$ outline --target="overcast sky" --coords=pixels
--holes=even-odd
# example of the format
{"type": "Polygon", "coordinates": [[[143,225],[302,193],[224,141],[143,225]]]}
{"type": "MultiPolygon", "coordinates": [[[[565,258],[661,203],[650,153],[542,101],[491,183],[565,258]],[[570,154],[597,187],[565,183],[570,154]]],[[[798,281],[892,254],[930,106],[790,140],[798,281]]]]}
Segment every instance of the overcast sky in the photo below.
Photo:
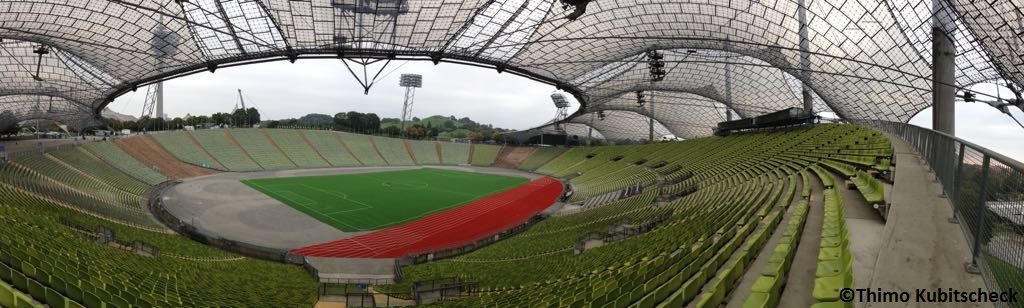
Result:
{"type": "MultiPolygon", "coordinates": [[[[507,73],[499,74],[494,70],[456,64],[434,64],[427,61],[392,62],[384,70],[379,81],[364,96],[363,89],[339,60],[328,59],[305,59],[292,63],[281,61],[219,69],[214,73],[205,72],[165,82],[165,112],[172,118],[190,113],[194,115],[231,111],[238,102],[237,89],[242,89],[248,107],[254,105],[260,110],[263,119],[297,118],[310,113],[332,114],[348,111],[371,112],[383,117],[400,118],[405,91],[399,84],[400,74],[406,73],[423,75],[423,88],[416,90],[412,116],[453,115],[504,128],[527,129],[543,123],[553,118],[556,111],[550,98],[555,87],[507,73]]],[[[110,110],[134,116],[141,115],[145,89],[123,95],[110,105],[110,110]]],[[[372,77],[382,65],[376,64],[368,72],[372,77]]],[[[350,64],[356,72],[362,76],[362,66],[350,64]]],[[[573,106],[570,112],[575,111],[578,105],[570,96],[573,106]]]]}
{"type": "MultiPolygon", "coordinates": [[[[381,79],[371,89],[369,95],[364,95],[362,88],[338,59],[304,59],[293,63],[281,61],[219,69],[216,73],[205,72],[165,82],[165,113],[172,117],[231,111],[238,102],[237,89],[242,89],[248,105],[257,107],[264,119],[297,118],[309,113],[333,114],[348,111],[373,112],[382,117],[400,117],[404,91],[398,84],[401,73],[423,74],[423,88],[417,90],[412,116],[422,117],[439,114],[466,117],[502,128],[527,129],[552,119],[556,112],[549,95],[555,92],[555,87],[506,73],[499,74],[494,70],[455,64],[434,64],[426,61],[394,62],[384,69],[381,79]]],[[[1024,131],[1007,116],[982,103],[957,103],[956,134],[960,137],[1024,162],[1024,131]]],[[[116,112],[137,116],[141,113],[145,89],[117,98],[109,107],[116,112]]],[[[926,127],[931,127],[931,111],[926,110],[913,118],[911,123],[926,127]]],[[[570,95],[566,95],[573,103],[570,113],[579,106],[570,95]]],[[[1015,109],[1013,114],[1024,120],[1024,114],[1015,109]]],[[[379,64],[370,68],[370,76],[377,72],[379,64]]],[[[353,65],[357,73],[362,74],[361,66],[353,65]]]]}

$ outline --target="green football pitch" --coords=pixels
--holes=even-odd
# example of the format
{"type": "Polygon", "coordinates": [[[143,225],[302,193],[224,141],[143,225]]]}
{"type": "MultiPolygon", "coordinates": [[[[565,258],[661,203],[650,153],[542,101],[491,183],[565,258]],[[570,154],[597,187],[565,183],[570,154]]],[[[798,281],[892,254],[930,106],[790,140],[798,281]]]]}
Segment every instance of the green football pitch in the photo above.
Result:
{"type": "Polygon", "coordinates": [[[374,230],[405,223],[433,213],[456,207],[469,202],[529,182],[523,178],[428,168],[408,170],[322,176],[274,178],[243,180],[245,184],[277,200],[340,230],[349,232],[374,230]]]}

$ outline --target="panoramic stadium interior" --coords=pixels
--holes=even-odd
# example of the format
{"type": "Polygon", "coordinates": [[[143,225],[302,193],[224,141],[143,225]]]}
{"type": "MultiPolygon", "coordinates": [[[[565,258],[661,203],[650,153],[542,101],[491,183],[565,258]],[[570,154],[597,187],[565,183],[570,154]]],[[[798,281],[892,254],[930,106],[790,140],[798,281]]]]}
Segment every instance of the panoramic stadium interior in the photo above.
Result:
{"type": "MultiPolygon", "coordinates": [[[[1017,121],[1024,107],[1024,2],[949,0],[711,0],[0,0],[0,307],[567,307],[1024,307],[1018,292],[1024,289],[1024,164],[957,134],[958,108],[969,102],[996,111],[999,121],[1017,121]],[[147,92],[143,116],[164,118],[163,82],[276,61],[341,61],[366,95],[392,60],[458,64],[523,78],[552,89],[557,116],[485,142],[471,138],[418,138],[405,129],[406,115],[421,78],[402,75],[405,99],[398,136],[377,129],[345,130],[253,124],[238,89],[246,124],[165,127],[141,132],[114,131],[108,106],[126,94],[147,92]],[[921,114],[930,114],[930,127],[909,124],[921,114]]],[[[311,90],[295,81],[292,95],[311,90]]]]}

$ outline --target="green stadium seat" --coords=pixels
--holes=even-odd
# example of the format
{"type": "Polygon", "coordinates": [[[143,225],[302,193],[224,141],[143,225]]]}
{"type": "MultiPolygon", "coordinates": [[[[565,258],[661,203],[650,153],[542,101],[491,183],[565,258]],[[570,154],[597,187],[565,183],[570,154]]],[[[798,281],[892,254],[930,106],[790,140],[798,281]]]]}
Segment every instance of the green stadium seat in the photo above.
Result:
{"type": "Polygon", "coordinates": [[[62,308],[66,306],[67,299],[60,293],[53,289],[47,288],[45,292],[45,297],[47,305],[51,307],[57,307],[62,308]]]}
{"type": "Polygon", "coordinates": [[[867,172],[860,171],[852,180],[869,205],[880,204],[885,204],[884,189],[885,191],[884,185],[881,181],[871,176],[867,172]]]}
{"type": "Polygon", "coordinates": [[[743,304],[741,308],[768,308],[775,307],[775,304],[771,300],[771,295],[767,293],[751,292],[743,304]]]}
{"type": "Polygon", "coordinates": [[[0,281],[0,307],[11,307],[15,306],[15,302],[14,295],[15,290],[12,287],[12,286],[3,281],[0,281]]]}
{"type": "Polygon", "coordinates": [[[41,284],[34,279],[29,278],[27,281],[28,289],[29,294],[33,297],[39,299],[46,299],[46,288],[41,284]]]}
{"type": "Polygon", "coordinates": [[[45,306],[37,303],[29,296],[21,293],[14,293],[15,305],[12,307],[21,308],[45,308],[45,306]]]}
{"type": "Polygon", "coordinates": [[[814,288],[812,294],[815,299],[819,301],[839,301],[839,294],[842,289],[847,288],[853,288],[854,284],[852,272],[847,271],[842,274],[834,276],[815,278],[814,288]]]}

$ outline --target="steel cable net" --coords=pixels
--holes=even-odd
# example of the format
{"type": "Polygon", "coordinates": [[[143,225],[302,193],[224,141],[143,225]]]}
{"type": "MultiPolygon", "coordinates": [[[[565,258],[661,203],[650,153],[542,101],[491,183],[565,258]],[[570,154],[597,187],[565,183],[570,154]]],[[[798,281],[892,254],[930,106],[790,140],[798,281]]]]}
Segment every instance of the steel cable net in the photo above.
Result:
{"type": "Polygon", "coordinates": [[[577,123],[561,123],[556,126],[552,121],[538,127],[523,132],[528,136],[531,137],[542,134],[564,134],[571,137],[574,136],[585,139],[588,136],[593,139],[606,139],[599,130],[595,129],[588,125],[577,123]]]}
{"type": "MultiPolygon", "coordinates": [[[[648,117],[652,117],[673,135],[682,138],[693,138],[710,135],[717,123],[726,120],[727,107],[719,102],[698,95],[687,93],[655,91],[646,91],[644,95],[647,102],[643,105],[638,104],[635,93],[626,93],[597,105],[593,105],[587,108],[592,111],[613,110],[630,111],[648,117]]],[[[608,121],[608,112],[606,111],[605,121],[601,121],[603,125],[609,125],[622,124],[618,121],[608,121]]],[[[642,126],[640,133],[648,133],[649,126],[642,126]]],[[[635,125],[631,127],[619,127],[615,130],[635,129],[635,125]]],[[[650,125],[645,120],[641,124],[650,125]]]]}
{"type": "Polygon", "coordinates": [[[743,117],[794,104],[776,85],[794,78],[813,90],[818,106],[826,105],[840,117],[905,121],[931,104],[931,29],[939,19],[957,46],[956,85],[962,87],[998,79],[1024,84],[1024,5],[1019,1],[945,1],[915,0],[806,1],[795,0],[739,1],[595,0],[575,22],[565,18],[571,13],[554,0],[331,0],[297,1],[274,0],[116,1],[0,0],[0,36],[5,47],[0,53],[0,95],[40,95],[61,97],[86,107],[85,112],[94,117],[116,96],[153,82],[224,65],[274,59],[335,56],[446,60],[484,65],[557,85],[575,94],[585,105],[616,95],[615,90],[644,86],[645,81],[629,69],[641,69],[645,50],[663,50],[671,60],[666,84],[651,89],[670,92],[692,92],[733,106],[743,117]],[[723,97],[721,62],[736,62],[732,98],[723,97]],[[49,48],[39,65],[35,49],[40,45],[49,48]],[[696,57],[678,53],[691,49],[699,50],[696,57]],[[27,72],[42,70],[40,82],[27,72]],[[618,62],[627,68],[610,69],[618,62]]]}
{"type": "MultiPolygon", "coordinates": [[[[570,123],[583,124],[591,127],[598,132],[606,139],[610,140],[635,142],[638,141],[644,141],[649,139],[649,132],[650,118],[642,114],[633,111],[619,110],[609,110],[606,111],[587,113],[574,117],[569,120],[570,123]]],[[[672,135],[672,132],[666,126],[656,120],[654,123],[654,137],[657,139],[667,135],[672,135]]]]}
{"type": "Polygon", "coordinates": [[[8,95],[0,97],[0,104],[3,108],[0,112],[0,129],[5,128],[14,123],[38,120],[58,121],[71,127],[78,128],[90,127],[99,124],[98,120],[84,107],[72,101],[58,97],[35,95],[8,95]]]}

